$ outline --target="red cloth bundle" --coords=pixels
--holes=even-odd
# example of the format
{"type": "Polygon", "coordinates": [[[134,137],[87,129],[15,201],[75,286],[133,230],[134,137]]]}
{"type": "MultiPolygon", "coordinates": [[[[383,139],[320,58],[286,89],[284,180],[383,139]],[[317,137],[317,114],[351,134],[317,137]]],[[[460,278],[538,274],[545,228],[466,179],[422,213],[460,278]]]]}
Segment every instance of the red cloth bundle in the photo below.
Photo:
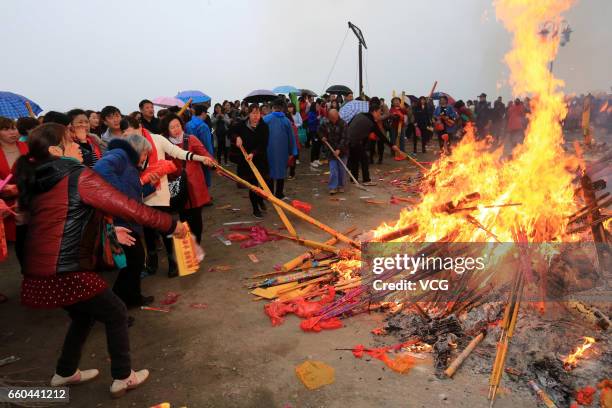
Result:
{"type": "Polygon", "coordinates": [[[297,200],[293,200],[291,203],[292,206],[301,211],[307,214],[309,214],[312,208],[312,205],[308,203],[297,200]]]}
{"type": "Polygon", "coordinates": [[[249,239],[249,236],[244,234],[238,233],[230,233],[226,238],[233,242],[240,241],[244,241],[249,239]]]}
{"type": "MultiPolygon", "coordinates": [[[[284,320],[283,316],[289,313],[293,313],[299,317],[304,318],[311,318],[327,304],[333,302],[335,295],[335,287],[329,286],[327,294],[322,297],[319,301],[309,302],[302,298],[286,302],[272,302],[264,306],[264,312],[270,319],[273,326],[281,325],[284,320]]],[[[336,325],[338,323],[332,323],[328,324],[322,320],[318,322],[312,320],[304,325],[314,331],[318,331],[325,326],[336,325]],[[319,330],[314,329],[315,323],[318,324],[319,330]]],[[[306,330],[301,324],[302,330],[306,330]]],[[[316,321],[318,318],[314,318],[316,321]]]]}
{"type": "Polygon", "coordinates": [[[334,317],[326,320],[321,320],[317,317],[313,317],[308,319],[303,320],[300,324],[300,328],[304,331],[320,332],[322,330],[331,330],[341,328],[343,327],[343,323],[341,321],[338,317],[334,317]]]}
{"type": "MultiPolygon", "coordinates": [[[[141,173],[140,180],[143,185],[149,183],[150,181],[151,174],[155,173],[159,175],[159,177],[173,173],[177,171],[175,164],[169,160],[159,160],[154,163],[149,164],[149,166],[141,173]]],[[[156,188],[158,187],[159,183],[157,183],[156,188]]]]}

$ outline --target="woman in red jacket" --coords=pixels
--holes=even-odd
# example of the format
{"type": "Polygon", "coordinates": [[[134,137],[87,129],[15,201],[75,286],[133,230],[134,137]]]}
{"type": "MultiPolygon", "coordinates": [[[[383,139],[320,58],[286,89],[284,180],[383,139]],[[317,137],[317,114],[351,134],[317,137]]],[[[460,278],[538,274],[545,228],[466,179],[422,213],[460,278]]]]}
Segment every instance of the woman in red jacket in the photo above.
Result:
{"type": "MultiPolygon", "coordinates": [[[[169,175],[169,180],[175,179],[182,174],[184,165],[187,178],[188,196],[184,207],[175,209],[179,212],[180,219],[187,222],[198,243],[200,243],[203,228],[202,215],[202,210],[203,206],[211,201],[205,179],[203,168],[201,162],[189,161],[184,161],[177,159],[167,157],[168,160],[173,160],[178,170],[173,175],[169,175]]],[[[174,113],[164,116],[160,123],[160,132],[172,143],[194,154],[209,157],[214,164],[214,158],[206,149],[196,136],[184,134],[184,122],[174,113]]]]}
{"type": "Polygon", "coordinates": [[[78,367],[82,348],[95,321],[105,323],[113,382],[110,389],[112,397],[119,397],[144,382],[148,376],[148,370],[133,371],[131,366],[126,306],[107,286],[105,281],[95,273],[92,263],[92,248],[85,243],[94,241],[85,231],[99,230],[100,226],[92,223],[99,219],[100,212],[183,237],[186,231],[168,215],[129,199],[107,183],[98,175],[81,164],[82,158],[79,147],[71,138],[66,126],[49,122],[31,130],[28,140],[29,153],[16,162],[16,176],[19,189],[19,205],[29,216],[26,244],[27,256],[24,260],[21,300],[25,306],[47,309],[61,307],[68,311],[71,321],[51,385],[60,386],[81,383],[95,378],[99,372],[95,369],[79,371],[78,367]]]}
{"type": "MultiPolygon", "coordinates": [[[[15,163],[20,156],[27,154],[28,148],[26,143],[18,141],[19,135],[15,122],[11,119],[0,116],[0,179],[4,180],[8,176],[13,173],[15,163]]],[[[7,241],[16,242],[16,254],[21,264],[23,257],[23,242],[25,231],[24,227],[16,227],[16,218],[12,215],[8,215],[4,220],[4,230],[7,241]]],[[[0,198],[4,199],[8,207],[14,206],[18,194],[14,179],[13,178],[0,194],[0,198]]]]}

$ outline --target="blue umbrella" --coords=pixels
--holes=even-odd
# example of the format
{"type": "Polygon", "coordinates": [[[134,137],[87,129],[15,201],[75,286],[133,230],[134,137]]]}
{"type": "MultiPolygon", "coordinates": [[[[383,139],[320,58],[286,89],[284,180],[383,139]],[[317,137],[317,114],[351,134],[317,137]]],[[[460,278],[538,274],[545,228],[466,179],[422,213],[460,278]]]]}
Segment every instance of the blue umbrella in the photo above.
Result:
{"type": "Polygon", "coordinates": [[[353,118],[355,116],[360,113],[364,112],[368,112],[369,108],[369,101],[353,100],[342,105],[339,111],[339,116],[348,124],[353,118]]]}
{"type": "Polygon", "coordinates": [[[189,90],[183,91],[177,93],[176,97],[186,103],[189,99],[192,99],[192,103],[202,103],[211,101],[211,97],[200,91],[196,90],[189,90]]]}
{"type": "Polygon", "coordinates": [[[34,113],[38,115],[42,110],[39,105],[25,97],[11,92],[0,92],[0,116],[16,119],[29,116],[29,113],[24,102],[29,102],[34,113]]]}
{"type": "Polygon", "coordinates": [[[277,94],[289,94],[291,93],[300,94],[300,90],[297,88],[290,85],[285,85],[283,86],[279,86],[273,89],[272,91],[277,94]]]}

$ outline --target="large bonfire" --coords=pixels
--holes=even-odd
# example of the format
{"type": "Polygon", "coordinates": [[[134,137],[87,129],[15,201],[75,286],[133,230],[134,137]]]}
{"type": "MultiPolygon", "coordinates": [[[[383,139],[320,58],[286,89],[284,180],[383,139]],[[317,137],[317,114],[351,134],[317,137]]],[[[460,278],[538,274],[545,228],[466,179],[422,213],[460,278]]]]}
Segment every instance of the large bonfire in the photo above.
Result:
{"type": "Polygon", "coordinates": [[[560,122],[566,114],[562,80],[555,78],[548,68],[548,64],[557,54],[557,43],[541,37],[538,33],[540,26],[547,21],[558,21],[561,14],[571,6],[572,0],[499,0],[495,2],[498,17],[513,35],[513,48],[504,58],[510,69],[510,82],[516,96],[531,96],[529,122],[523,144],[516,147],[509,159],[503,158],[503,148],[492,150],[492,138],[477,141],[471,128],[450,155],[442,157],[425,175],[422,202],[413,208],[404,210],[395,224],[382,224],[375,232],[375,238],[416,223],[420,231],[402,239],[417,242],[433,242],[452,236],[456,242],[485,242],[490,241],[513,242],[512,229],[518,227],[525,229],[530,242],[571,241],[575,239],[567,234],[564,219],[575,211],[574,190],[572,183],[578,163],[577,158],[562,150],[563,136],[560,122]],[[477,204],[479,211],[472,213],[477,223],[443,210],[446,203],[460,204],[472,193],[479,193],[477,204]],[[509,206],[505,204],[521,204],[509,206]]]}

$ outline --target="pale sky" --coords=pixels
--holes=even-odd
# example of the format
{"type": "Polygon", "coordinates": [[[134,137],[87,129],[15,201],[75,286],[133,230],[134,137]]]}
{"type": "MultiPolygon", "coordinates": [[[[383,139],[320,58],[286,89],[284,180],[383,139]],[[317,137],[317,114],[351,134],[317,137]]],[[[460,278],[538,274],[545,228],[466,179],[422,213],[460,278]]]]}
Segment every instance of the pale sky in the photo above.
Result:
{"type": "MultiPolygon", "coordinates": [[[[179,1],[161,0],[1,0],[2,60],[0,64],[0,90],[15,92],[29,97],[47,110],[66,110],[76,107],[98,110],[108,104],[116,105],[125,113],[135,110],[140,99],[175,95],[179,90],[198,89],[210,95],[215,103],[224,99],[242,99],[250,90],[287,84],[321,93],[346,33],[349,19],[361,28],[368,46],[365,56],[365,90],[368,95],[389,97],[394,89],[417,95],[426,94],[435,80],[439,81],[438,90],[447,92],[457,99],[471,99],[484,90],[493,99],[498,93],[506,98],[512,93],[506,85],[498,88],[507,78],[508,72],[502,60],[510,45],[510,36],[496,19],[491,0],[380,0],[183,0],[179,1]]],[[[565,80],[567,92],[610,91],[612,59],[612,0],[579,0],[565,16],[574,30],[569,44],[561,49],[555,64],[555,74],[565,80]]],[[[349,31],[327,85],[344,84],[357,91],[357,40],[349,31]]]]}

